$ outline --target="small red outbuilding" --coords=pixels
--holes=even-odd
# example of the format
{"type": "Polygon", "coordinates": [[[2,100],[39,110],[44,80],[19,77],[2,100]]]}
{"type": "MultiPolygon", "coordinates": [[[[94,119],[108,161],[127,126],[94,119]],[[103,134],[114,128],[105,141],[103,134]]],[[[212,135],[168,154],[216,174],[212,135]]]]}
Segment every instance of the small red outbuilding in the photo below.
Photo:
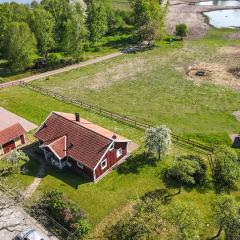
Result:
{"type": "Polygon", "coordinates": [[[24,144],[25,144],[25,132],[26,132],[22,125],[19,122],[1,130],[0,131],[0,156],[6,154],[20,146],[24,144]]]}
{"type": "Polygon", "coordinates": [[[81,118],[78,113],[72,114],[56,112],[52,112],[40,127],[35,134],[35,137],[39,139],[40,147],[44,151],[45,160],[52,165],[60,169],[67,167],[69,167],[79,172],[85,173],[87,175],[95,182],[100,179],[113,169],[116,166],[122,162],[129,156],[128,145],[131,141],[121,136],[81,118]]]}

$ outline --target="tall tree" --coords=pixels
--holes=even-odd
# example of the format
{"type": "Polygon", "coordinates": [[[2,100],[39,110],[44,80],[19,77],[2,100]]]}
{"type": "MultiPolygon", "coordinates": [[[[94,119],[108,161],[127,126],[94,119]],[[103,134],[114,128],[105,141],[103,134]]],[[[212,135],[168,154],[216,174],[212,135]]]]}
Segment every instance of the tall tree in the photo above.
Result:
{"type": "Polygon", "coordinates": [[[14,22],[9,25],[5,38],[6,53],[5,53],[10,67],[12,71],[19,71],[23,70],[27,67],[33,63],[33,55],[35,54],[36,50],[36,41],[34,35],[31,31],[27,24],[22,22],[18,23],[19,22],[14,22]]]}
{"type": "Polygon", "coordinates": [[[62,40],[64,28],[64,26],[69,16],[69,7],[70,5],[68,0],[42,0],[41,3],[44,8],[51,13],[54,18],[55,22],[55,41],[60,44],[60,43],[62,40]]]}
{"type": "Polygon", "coordinates": [[[214,173],[215,179],[217,184],[220,189],[226,187],[234,187],[239,179],[240,179],[240,166],[236,152],[232,149],[226,146],[220,146],[216,149],[215,154],[215,164],[214,173]]]}
{"type": "Polygon", "coordinates": [[[53,48],[55,44],[54,37],[54,31],[55,21],[53,17],[50,12],[46,11],[43,7],[39,6],[35,8],[34,9],[30,18],[30,24],[31,28],[35,35],[37,40],[38,49],[41,55],[47,57],[48,51],[52,49],[53,48]]]}
{"type": "Polygon", "coordinates": [[[86,43],[87,33],[87,29],[85,24],[85,20],[84,11],[79,3],[75,3],[75,4],[71,6],[71,12],[70,17],[65,24],[64,28],[65,26],[63,37],[63,47],[62,47],[65,52],[77,58],[78,59],[82,54],[86,43]]]}
{"type": "Polygon", "coordinates": [[[172,204],[166,214],[166,217],[171,224],[173,224],[173,226],[177,232],[177,239],[182,240],[198,240],[202,239],[201,236],[202,223],[201,219],[202,219],[200,212],[190,203],[184,202],[179,201],[172,204]]]}
{"type": "Polygon", "coordinates": [[[240,239],[240,204],[235,200],[233,196],[229,195],[221,195],[217,197],[217,198],[213,203],[212,205],[213,215],[215,221],[219,228],[217,234],[213,237],[210,239],[215,239],[219,238],[222,232],[224,231],[226,239],[229,240],[235,240],[240,239]]]}
{"type": "Polygon", "coordinates": [[[137,37],[141,40],[151,41],[153,40],[162,38],[164,34],[165,27],[166,7],[163,7],[160,5],[158,0],[130,0],[131,6],[133,10],[134,14],[136,28],[137,32],[136,31],[137,37]]]}
{"type": "Polygon", "coordinates": [[[147,129],[146,133],[145,142],[145,148],[147,148],[149,152],[152,152],[153,151],[158,153],[158,159],[160,160],[163,155],[167,153],[167,152],[171,147],[172,142],[171,141],[171,130],[166,127],[166,126],[163,125],[155,128],[152,127],[148,129],[147,129]]]}
{"type": "Polygon", "coordinates": [[[11,4],[5,3],[4,4],[0,4],[0,47],[1,51],[3,51],[5,46],[3,40],[9,25],[12,21],[13,16],[12,9],[10,5],[11,4]]]}
{"type": "Polygon", "coordinates": [[[88,0],[87,3],[87,24],[89,31],[89,37],[90,41],[94,44],[103,37],[103,36],[107,31],[107,24],[108,26],[107,17],[107,12],[103,2],[99,0],[88,0]]]}

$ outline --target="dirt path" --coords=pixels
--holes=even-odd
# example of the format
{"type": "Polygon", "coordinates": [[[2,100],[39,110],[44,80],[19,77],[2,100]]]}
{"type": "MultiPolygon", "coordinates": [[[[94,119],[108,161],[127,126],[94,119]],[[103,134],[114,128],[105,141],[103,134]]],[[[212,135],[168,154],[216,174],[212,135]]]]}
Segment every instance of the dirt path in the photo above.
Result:
{"type": "Polygon", "coordinates": [[[200,0],[170,0],[169,5],[169,10],[167,18],[167,29],[170,34],[174,34],[175,28],[176,25],[179,24],[184,23],[188,25],[189,29],[189,37],[192,38],[201,37],[205,35],[210,27],[208,23],[208,19],[201,14],[204,12],[215,10],[232,9],[236,9],[240,7],[215,6],[198,6],[193,4],[202,1],[200,0]]]}
{"type": "Polygon", "coordinates": [[[34,180],[31,185],[29,185],[25,192],[24,191],[23,195],[25,198],[26,199],[31,197],[38,187],[42,180],[44,175],[45,175],[45,170],[46,166],[44,162],[42,163],[41,163],[39,168],[38,171],[37,176],[34,180]]]}
{"type": "Polygon", "coordinates": [[[93,64],[107,60],[113,58],[120,56],[124,54],[124,51],[120,52],[119,52],[100,57],[86,61],[76,64],[72,65],[62,68],[50,71],[44,73],[38,74],[28,77],[24,78],[14,81],[6,83],[0,84],[0,89],[3,88],[4,88],[17,85],[22,81],[23,82],[29,82],[37,80],[48,77],[66,72],[76,69],[77,69],[93,64]]]}

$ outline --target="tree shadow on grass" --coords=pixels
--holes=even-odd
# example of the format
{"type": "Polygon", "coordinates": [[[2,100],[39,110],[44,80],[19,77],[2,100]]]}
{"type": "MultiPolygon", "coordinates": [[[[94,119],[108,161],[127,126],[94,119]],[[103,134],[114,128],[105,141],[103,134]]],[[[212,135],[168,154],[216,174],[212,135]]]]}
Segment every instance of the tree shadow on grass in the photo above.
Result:
{"type": "Polygon", "coordinates": [[[157,163],[156,165],[157,159],[151,154],[142,153],[134,156],[131,156],[128,160],[119,166],[118,165],[117,172],[120,174],[126,174],[133,173],[138,174],[143,167],[144,169],[144,166],[151,166],[156,167],[157,163]]]}
{"type": "Polygon", "coordinates": [[[160,189],[156,189],[152,191],[150,191],[144,194],[141,198],[141,200],[145,201],[149,199],[153,201],[155,200],[159,201],[164,204],[167,204],[171,202],[173,194],[170,193],[168,189],[164,188],[160,189]]]}

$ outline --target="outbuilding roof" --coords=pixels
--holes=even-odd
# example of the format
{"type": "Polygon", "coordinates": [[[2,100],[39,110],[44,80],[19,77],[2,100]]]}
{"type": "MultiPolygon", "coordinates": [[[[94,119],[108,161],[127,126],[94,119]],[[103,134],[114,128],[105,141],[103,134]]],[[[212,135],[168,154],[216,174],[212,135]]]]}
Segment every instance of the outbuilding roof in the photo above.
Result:
{"type": "Polygon", "coordinates": [[[15,138],[19,137],[25,133],[26,132],[22,125],[19,123],[17,123],[13,125],[0,131],[0,145],[2,145],[10,141],[15,139],[15,138]]]}
{"type": "Polygon", "coordinates": [[[35,134],[38,139],[43,142],[43,146],[49,146],[55,150],[61,159],[64,154],[69,157],[70,157],[82,163],[88,167],[92,169],[97,165],[99,161],[102,157],[113,140],[114,134],[116,138],[115,141],[125,142],[129,142],[129,140],[108,130],[94,124],[84,119],[80,118],[80,122],[76,121],[75,114],[64,113],[58,112],[52,112],[35,134]]]}

